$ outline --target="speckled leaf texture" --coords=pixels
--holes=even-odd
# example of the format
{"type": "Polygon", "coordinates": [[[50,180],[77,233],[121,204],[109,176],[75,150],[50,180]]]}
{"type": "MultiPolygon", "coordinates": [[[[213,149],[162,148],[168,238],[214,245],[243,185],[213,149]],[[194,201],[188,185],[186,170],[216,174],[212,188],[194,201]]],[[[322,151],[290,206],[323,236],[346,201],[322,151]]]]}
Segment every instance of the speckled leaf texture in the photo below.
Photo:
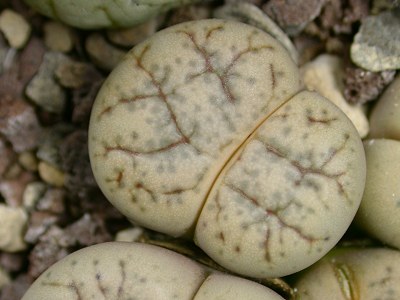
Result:
{"type": "Polygon", "coordinates": [[[354,127],[343,113],[326,99],[314,93],[300,91],[298,70],[286,51],[276,40],[258,29],[237,22],[217,20],[204,20],[185,23],[163,30],[130,51],[123,61],[111,74],[104,84],[94,104],[89,131],[89,146],[92,166],[97,182],[108,199],[131,220],[146,227],[175,236],[193,236],[198,245],[220,264],[242,274],[259,277],[284,275],[295,272],[313,263],[333,247],[348,227],[359,205],[365,181],[365,159],[361,141],[354,127]]]}

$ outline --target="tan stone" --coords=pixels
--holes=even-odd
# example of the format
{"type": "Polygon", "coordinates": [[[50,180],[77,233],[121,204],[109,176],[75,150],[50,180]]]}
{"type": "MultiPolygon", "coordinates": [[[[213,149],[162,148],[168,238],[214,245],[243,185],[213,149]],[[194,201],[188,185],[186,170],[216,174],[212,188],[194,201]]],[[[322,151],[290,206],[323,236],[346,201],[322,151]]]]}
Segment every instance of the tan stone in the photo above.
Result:
{"type": "Polygon", "coordinates": [[[1,12],[0,17],[0,31],[2,31],[5,36],[11,47],[17,48],[21,48],[25,45],[29,38],[31,32],[31,28],[28,22],[21,15],[10,9],[6,9],[1,12]]]}
{"type": "Polygon", "coordinates": [[[38,169],[40,177],[46,182],[57,187],[61,187],[64,185],[65,181],[65,175],[62,171],[48,163],[43,161],[41,161],[38,166],[38,169]]]}
{"type": "Polygon", "coordinates": [[[58,22],[54,22],[50,21],[45,23],[43,28],[44,32],[44,38],[45,44],[49,49],[53,51],[68,52],[72,50],[73,46],[73,37],[71,32],[69,28],[63,24],[58,22]]]}
{"type": "Polygon", "coordinates": [[[28,217],[26,212],[21,208],[12,208],[6,205],[0,204],[0,218],[1,222],[0,231],[0,250],[8,252],[15,252],[25,250],[27,246],[23,238],[25,229],[27,224],[28,217]]]}

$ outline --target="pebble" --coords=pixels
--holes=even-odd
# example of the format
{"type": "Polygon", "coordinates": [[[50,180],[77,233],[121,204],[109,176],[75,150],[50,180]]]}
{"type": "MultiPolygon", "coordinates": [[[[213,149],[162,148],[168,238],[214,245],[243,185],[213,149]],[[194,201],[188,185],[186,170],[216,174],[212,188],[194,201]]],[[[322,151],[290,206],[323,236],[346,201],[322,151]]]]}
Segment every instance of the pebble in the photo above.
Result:
{"type": "Polygon", "coordinates": [[[377,14],[382,11],[395,8],[396,7],[400,6],[400,1],[396,0],[374,0],[372,1],[371,10],[371,14],[377,14]]]}
{"type": "Polygon", "coordinates": [[[0,30],[4,35],[11,47],[19,49],[25,45],[29,38],[31,32],[31,28],[29,23],[19,14],[12,10],[8,9],[4,9],[0,15],[0,30]]]}
{"type": "Polygon", "coordinates": [[[73,107],[72,118],[72,122],[81,124],[80,128],[87,128],[94,100],[103,82],[102,76],[98,81],[95,81],[90,84],[90,86],[85,86],[81,88],[72,90],[72,95],[73,107]]]}
{"type": "Polygon", "coordinates": [[[140,227],[133,227],[135,228],[131,228],[125,229],[120,231],[116,234],[115,241],[126,242],[135,242],[139,240],[143,233],[143,229],[140,227]]]}
{"type": "Polygon", "coordinates": [[[66,228],[64,233],[69,239],[74,240],[80,245],[87,246],[110,241],[113,240],[106,227],[104,219],[94,214],[85,213],[81,218],[66,228]]]}
{"type": "Polygon", "coordinates": [[[0,226],[0,250],[7,252],[15,252],[24,250],[28,247],[23,239],[24,231],[26,227],[28,218],[27,213],[21,208],[12,208],[3,204],[0,204],[0,218],[2,226],[0,226]]]}
{"type": "Polygon", "coordinates": [[[0,295],[0,300],[18,300],[22,299],[23,296],[26,291],[30,286],[32,283],[32,278],[24,274],[20,275],[19,275],[15,278],[13,280],[10,284],[4,287],[0,295]]]}
{"type": "Polygon", "coordinates": [[[333,102],[336,105],[346,114],[353,123],[362,138],[368,134],[369,126],[367,118],[361,105],[350,105],[345,99],[343,93],[344,87],[342,83],[343,75],[343,66],[340,58],[332,55],[325,54],[319,56],[312,61],[304,65],[300,70],[305,85],[307,89],[316,91],[333,102]]]}
{"type": "Polygon", "coordinates": [[[69,58],[60,52],[47,52],[44,56],[43,62],[40,67],[38,73],[31,80],[26,88],[26,94],[32,101],[45,110],[52,113],[60,114],[64,111],[66,103],[66,95],[63,89],[56,81],[54,75],[56,69],[60,64],[69,60],[69,58]]]}
{"type": "Polygon", "coordinates": [[[74,45],[73,36],[69,28],[65,25],[58,22],[50,21],[45,23],[43,27],[44,33],[44,41],[46,46],[52,51],[67,52],[71,51],[74,45]]]}
{"type": "Polygon", "coordinates": [[[59,215],[65,212],[65,191],[64,189],[56,188],[51,188],[47,190],[46,190],[43,196],[39,200],[36,205],[36,209],[40,211],[44,211],[59,215]]]}
{"type": "Polygon", "coordinates": [[[64,185],[65,179],[65,174],[60,170],[47,162],[41,161],[39,164],[38,169],[40,177],[47,183],[56,187],[61,187],[64,185]]]}
{"type": "Polygon", "coordinates": [[[39,123],[35,112],[31,106],[25,101],[7,95],[0,98],[0,132],[12,145],[14,150],[18,153],[36,148],[38,145],[39,137],[41,133],[42,129],[39,123]]]}
{"type": "Polygon", "coordinates": [[[172,11],[168,14],[166,22],[164,23],[166,27],[168,27],[184,22],[196,20],[205,19],[211,18],[213,9],[211,5],[207,3],[212,1],[198,1],[197,0],[198,4],[187,6],[182,6],[172,11]]]}
{"type": "Polygon", "coordinates": [[[9,48],[5,45],[5,41],[3,39],[1,35],[0,36],[0,75],[6,70],[5,65],[6,60],[8,51],[9,51],[9,48]]]}
{"type": "Polygon", "coordinates": [[[262,6],[262,8],[272,19],[276,21],[279,26],[287,33],[292,36],[296,35],[302,31],[306,26],[310,22],[316,18],[319,15],[322,8],[327,1],[325,0],[316,0],[294,1],[271,0],[262,6]]]}
{"type": "Polygon", "coordinates": [[[375,16],[369,16],[368,18],[364,19],[358,32],[355,36],[351,48],[351,58],[354,63],[367,70],[375,72],[386,70],[400,69],[400,8],[392,10],[383,12],[375,16]]]}
{"type": "Polygon", "coordinates": [[[55,74],[60,84],[64,87],[69,88],[76,89],[91,85],[94,82],[100,80],[101,76],[99,72],[95,69],[93,65],[87,63],[74,61],[67,61],[67,62],[60,64],[56,70],[55,74]]]}
{"type": "Polygon", "coordinates": [[[19,57],[19,69],[18,76],[21,82],[24,86],[35,76],[39,69],[43,61],[44,56],[46,52],[46,48],[44,44],[42,39],[36,37],[32,37],[22,51],[19,57]]]}
{"type": "Polygon", "coordinates": [[[0,266],[0,291],[1,291],[3,287],[7,285],[11,282],[9,274],[0,266]]]}
{"type": "Polygon", "coordinates": [[[64,231],[60,228],[54,225],[48,229],[46,233],[41,236],[38,243],[34,247],[30,253],[29,258],[29,265],[28,274],[35,278],[37,277],[44,271],[53,264],[70,253],[65,248],[60,245],[60,241],[64,239],[64,231]]]}
{"type": "Polygon", "coordinates": [[[1,138],[0,139],[0,178],[5,174],[10,167],[16,160],[16,155],[9,145],[7,145],[5,141],[1,138]]]}
{"type": "Polygon", "coordinates": [[[36,181],[28,184],[25,188],[23,195],[23,204],[24,208],[28,211],[30,211],[33,209],[44,194],[46,190],[46,184],[40,181],[36,181]]]}
{"type": "Polygon", "coordinates": [[[66,135],[70,133],[71,129],[71,126],[64,123],[58,123],[57,125],[50,127],[44,131],[41,137],[40,142],[38,149],[36,153],[37,158],[48,163],[53,165],[61,169],[61,163],[59,151],[60,145],[64,139],[66,135]]]}
{"type": "Polygon", "coordinates": [[[37,158],[32,152],[28,151],[23,151],[25,152],[20,153],[18,157],[18,161],[22,167],[29,171],[35,172],[38,168],[38,162],[37,158]]]}
{"type": "Polygon", "coordinates": [[[125,56],[126,52],[118,49],[107,42],[105,38],[101,34],[95,33],[88,36],[85,43],[85,48],[94,64],[103,69],[107,71],[111,71],[121,60],[125,56]]]}
{"type": "Polygon", "coordinates": [[[50,227],[59,221],[59,217],[53,213],[42,211],[32,211],[30,215],[29,223],[24,239],[28,243],[33,244],[37,243],[40,237],[45,234],[50,227]]]}
{"type": "Polygon", "coordinates": [[[295,47],[289,38],[271,18],[260,9],[254,5],[247,3],[239,3],[233,4],[228,4],[218,9],[214,13],[214,17],[217,18],[235,20],[241,22],[243,22],[256,27],[270,34],[282,44],[286,49],[295,63],[298,63],[299,56],[295,47]]]}
{"type": "Polygon", "coordinates": [[[7,179],[0,181],[0,193],[3,197],[5,201],[9,206],[14,207],[18,207],[22,205],[23,201],[23,194],[25,189],[28,184],[34,180],[34,177],[32,173],[24,171],[19,173],[17,177],[11,179],[7,179]]]}
{"type": "Polygon", "coordinates": [[[85,194],[97,187],[90,164],[87,143],[88,139],[86,130],[76,130],[64,139],[60,146],[61,167],[68,174],[65,186],[70,193],[74,195],[81,194],[85,194]]]}
{"type": "Polygon", "coordinates": [[[4,252],[0,253],[0,266],[4,268],[5,271],[10,272],[20,272],[25,266],[25,253],[11,253],[4,252]]]}
{"type": "Polygon", "coordinates": [[[154,18],[142,24],[138,25],[134,27],[123,29],[111,29],[106,32],[108,39],[113,43],[117,45],[130,48],[137,44],[141,42],[156,32],[158,25],[158,18],[154,18]]]}

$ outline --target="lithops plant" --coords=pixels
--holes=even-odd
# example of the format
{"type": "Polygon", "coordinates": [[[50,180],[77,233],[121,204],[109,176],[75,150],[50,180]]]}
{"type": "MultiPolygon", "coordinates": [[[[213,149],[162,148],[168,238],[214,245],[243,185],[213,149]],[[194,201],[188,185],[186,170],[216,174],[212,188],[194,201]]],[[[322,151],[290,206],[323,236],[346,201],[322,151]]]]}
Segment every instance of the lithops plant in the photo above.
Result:
{"type": "Polygon", "coordinates": [[[234,272],[255,277],[283,276],[300,270],[315,262],[334,246],[348,227],[356,212],[363,192],[365,177],[365,159],[361,141],[354,127],[344,114],[328,100],[315,93],[300,91],[298,70],[285,49],[272,37],[260,30],[238,22],[218,20],[203,20],[184,23],[163,30],[131,50],[102,86],[93,107],[89,131],[89,149],[92,167],[99,186],[110,201],[133,222],[170,235],[192,237],[199,246],[218,263],[234,272]]]}
{"type": "Polygon", "coordinates": [[[363,300],[378,300],[376,299],[395,300],[400,299],[400,252],[394,250],[383,248],[373,248],[369,249],[345,249],[335,250],[317,263],[302,273],[294,285],[297,292],[296,299],[301,300],[315,300],[326,299],[329,294],[329,299],[344,300],[362,299],[363,300]]]}
{"type": "Polygon", "coordinates": [[[82,300],[91,299],[133,299],[150,300],[157,299],[198,300],[212,299],[227,300],[243,299],[256,300],[283,300],[283,298],[270,289],[254,282],[244,279],[220,273],[213,273],[187,258],[174,252],[159,247],[137,243],[110,242],[89,247],[75,252],[52,266],[39,277],[25,294],[22,300],[61,300],[78,299],[82,300]]]}
{"type": "Polygon", "coordinates": [[[371,130],[370,135],[371,138],[383,138],[394,139],[400,141],[400,75],[398,75],[385,91],[379,99],[375,107],[373,108],[370,119],[371,130]]]}
{"type": "Polygon", "coordinates": [[[73,0],[25,0],[25,2],[44,15],[63,22],[69,25],[85,29],[90,29],[112,27],[127,27],[139,24],[151,18],[172,8],[195,2],[196,0],[120,0],[116,1],[108,0],[93,0],[89,1],[73,0]]]}
{"type": "Polygon", "coordinates": [[[356,221],[358,225],[370,234],[383,242],[396,248],[400,249],[400,236],[399,232],[400,224],[400,186],[399,181],[400,151],[400,141],[385,139],[371,139],[364,142],[367,164],[367,173],[366,186],[359,210],[356,216],[356,221]]]}

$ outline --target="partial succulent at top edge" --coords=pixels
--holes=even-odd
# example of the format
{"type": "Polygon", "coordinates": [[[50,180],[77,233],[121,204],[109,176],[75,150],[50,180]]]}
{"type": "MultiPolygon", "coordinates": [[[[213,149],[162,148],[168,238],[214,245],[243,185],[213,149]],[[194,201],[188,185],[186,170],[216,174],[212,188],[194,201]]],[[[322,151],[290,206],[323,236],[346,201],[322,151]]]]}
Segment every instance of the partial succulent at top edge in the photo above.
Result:
{"type": "Polygon", "coordinates": [[[90,29],[112,27],[127,27],[139,24],[151,18],[172,8],[198,1],[199,0],[117,0],[113,1],[97,0],[84,1],[80,0],[25,0],[25,2],[41,13],[47,16],[65,23],[72,26],[84,29],[90,29]]]}

